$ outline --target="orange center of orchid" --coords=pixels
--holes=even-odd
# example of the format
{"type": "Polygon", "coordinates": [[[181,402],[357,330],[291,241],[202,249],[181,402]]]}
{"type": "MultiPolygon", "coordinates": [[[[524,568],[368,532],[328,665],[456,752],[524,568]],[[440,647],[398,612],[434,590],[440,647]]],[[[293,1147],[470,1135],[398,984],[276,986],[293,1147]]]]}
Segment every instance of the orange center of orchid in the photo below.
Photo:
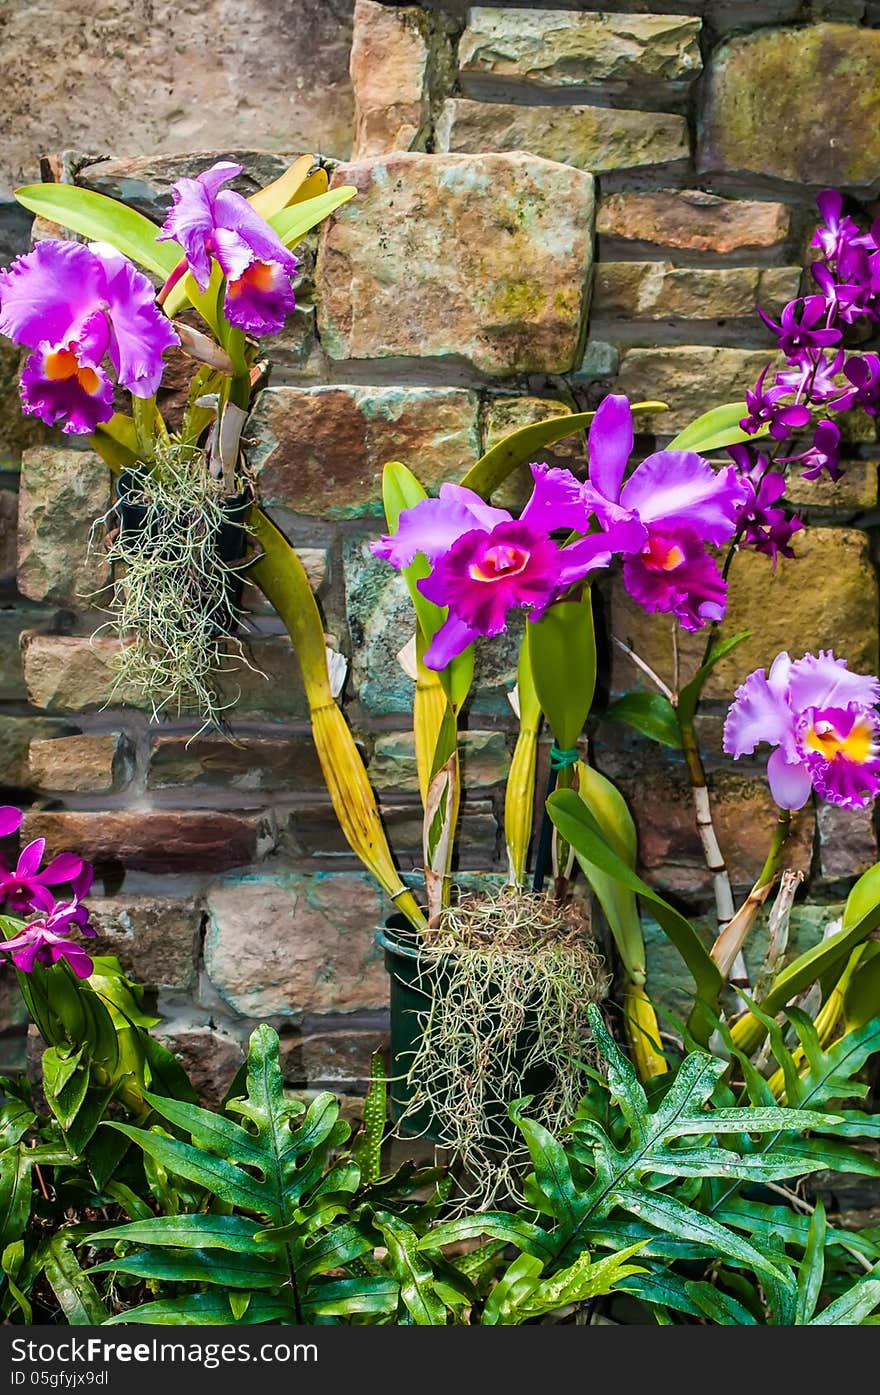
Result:
{"type": "Polygon", "coordinates": [[[675,542],[655,535],[649,538],[641,554],[645,565],[649,570],[672,571],[679,567],[685,559],[685,554],[682,548],[675,542]]]}
{"type": "Polygon", "coordinates": [[[249,290],[265,293],[269,292],[273,289],[274,279],[274,273],[272,265],[266,262],[255,262],[242,273],[241,277],[234,281],[229,283],[228,292],[233,298],[249,290]]]}
{"type": "Polygon", "coordinates": [[[88,395],[94,395],[99,391],[101,384],[100,377],[94,369],[80,364],[74,352],[68,348],[51,351],[46,357],[44,368],[47,379],[51,381],[64,381],[74,378],[88,395]]]}
{"type": "Polygon", "coordinates": [[[840,755],[858,764],[864,764],[875,755],[871,727],[864,723],[855,723],[847,737],[841,737],[831,722],[819,721],[807,733],[806,744],[809,749],[819,752],[824,758],[830,760],[840,755]]]}
{"type": "Polygon", "coordinates": [[[486,549],[478,563],[473,563],[469,568],[471,579],[490,582],[503,578],[517,575],[523,571],[529,561],[529,552],[524,548],[506,544],[499,544],[486,549]]]}

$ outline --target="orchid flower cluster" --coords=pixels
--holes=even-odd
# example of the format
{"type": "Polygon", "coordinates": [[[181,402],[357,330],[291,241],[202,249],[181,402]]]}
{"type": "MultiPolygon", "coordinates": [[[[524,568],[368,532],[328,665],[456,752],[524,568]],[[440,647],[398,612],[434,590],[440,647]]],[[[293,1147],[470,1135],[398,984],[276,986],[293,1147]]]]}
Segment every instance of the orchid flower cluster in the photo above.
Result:
{"type": "Polygon", "coordinates": [[[422,594],[449,614],[424,655],[427,668],[442,669],[478,637],[501,634],[513,607],[527,608],[531,622],[539,621],[550,606],[616,557],[623,560],[624,583],[631,596],[648,611],[672,613],[686,630],[694,630],[724,617],[726,583],[706,546],[719,546],[731,540],[749,496],[733,465],[718,471],[694,452],[669,450],[647,456],[624,484],[624,471],[632,453],[634,439],[632,409],[624,396],[610,395],[601,403],[589,430],[589,477],[581,483],[570,470],[532,463],[533,491],[518,521],[504,509],[491,507],[469,489],[444,483],[437,499],[428,498],[401,514],[398,530],[372,545],[374,554],[401,570],[421,554],[432,564],[431,574],[418,583],[422,594]]]}
{"type": "MultiPolygon", "coordinates": [[[[72,853],[60,853],[41,869],[46,839],[32,840],[21,852],[15,867],[11,868],[0,858],[0,907],[5,907],[5,914],[27,921],[17,933],[0,943],[0,954],[7,954],[17,970],[30,974],[38,964],[48,967],[64,959],[78,978],[88,978],[93,970],[93,961],[79,942],[71,937],[76,933],[90,937],[96,936],[84,900],[90,890],[94,875],[92,866],[72,853]],[[58,898],[52,889],[66,884],[70,890],[67,896],[58,898]]],[[[22,813],[14,806],[1,806],[0,811],[0,839],[17,832],[22,822],[22,813]]]]}
{"type": "MultiPolygon", "coordinates": [[[[109,243],[95,240],[87,244],[44,240],[0,273],[0,332],[30,351],[21,376],[22,410],[69,434],[91,434],[114,416],[114,385],[108,370],[108,360],[117,384],[139,399],[152,398],[161,383],[164,353],[182,339],[160,307],[150,279],[109,243]]],[[[201,293],[207,292],[215,260],[225,280],[224,313],[228,327],[255,336],[277,333],[296,304],[292,283],[299,262],[242,195],[222,187],[242,172],[242,166],[221,161],[195,178],[183,178],[172,187],[173,206],[154,240],[176,242],[184,255],[167,279],[158,299],[164,300],[188,272],[201,293]]]]}
{"type": "Polygon", "coordinates": [[[775,373],[769,362],[746,395],[746,414],[739,425],[748,436],[769,436],[776,455],[753,453],[741,443],[729,448],[742,479],[749,482],[754,492],[752,506],[742,520],[740,537],[776,561],[777,555],[792,557],[791,538],[803,526],[799,518],[788,516],[781,505],[786,479],[774,466],[800,465],[802,477],[813,482],[825,475],[834,483],[844,474],[840,461],[841,427],[828,415],[858,407],[874,418],[880,409],[880,357],[875,353],[848,352],[843,343],[847,329],[859,323],[873,325],[880,321],[880,219],[865,233],[843,210],[843,198],[838,191],[826,190],[816,198],[821,220],[810,243],[817,253],[809,271],[818,290],[790,301],[776,321],[760,306],[757,313],[774,335],[786,365],[775,373]],[[778,454],[794,433],[807,429],[816,415],[810,444],[795,454],[778,454]]]}

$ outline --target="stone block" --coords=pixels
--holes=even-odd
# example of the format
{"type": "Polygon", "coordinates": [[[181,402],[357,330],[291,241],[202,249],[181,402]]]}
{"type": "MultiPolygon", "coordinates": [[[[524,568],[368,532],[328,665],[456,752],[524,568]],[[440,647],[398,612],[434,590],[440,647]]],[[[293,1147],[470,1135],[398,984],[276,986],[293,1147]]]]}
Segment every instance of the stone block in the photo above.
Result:
{"type": "Polygon", "coordinates": [[[228,1092],[245,1058],[245,1052],[240,1042],[228,1032],[211,1025],[181,1023],[162,1024],[155,1030],[158,1038],[178,1059],[186,1071],[195,1089],[202,1107],[217,1110],[228,1092]]]}
{"type": "Polygon", "coordinates": [[[701,70],[699,42],[700,19],[680,14],[577,13],[572,10],[477,6],[469,10],[468,22],[459,45],[459,67],[463,80],[472,75],[497,79],[516,79],[539,89],[580,85],[599,86],[611,91],[630,92],[635,84],[689,84],[701,70]]]}
{"type": "Polygon", "coordinates": [[[350,69],[355,105],[353,159],[360,159],[399,150],[423,148],[429,121],[428,97],[429,55],[424,14],[416,7],[390,8],[370,0],[355,0],[353,36],[350,61],[350,69]]]}
{"type": "Polygon", "coordinates": [[[139,809],[88,812],[31,810],[26,813],[22,829],[22,839],[46,838],[46,859],[64,850],[77,853],[89,862],[157,873],[191,872],[198,870],[223,870],[249,863],[273,846],[275,837],[268,823],[259,814],[202,810],[170,811],[139,809]]]}
{"type": "MultiPolygon", "coordinates": [[[[732,701],[735,688],[755,669],[769,666],[776,654],[785,650],[794,658],[828,648],[848,660],[851,670],[876,674],[878,661],[878,589],[867,536],[855,529],[811,527],[795,537],[795,559],[780,558],[775,574],[767,558],[747,549],[735,556],[730,572],[728,607],[722,635],[751,631],[750,636],[715,666],[704,690],[706,696],[732,701]]],[[[618,581],[612,611],[612,629],[669,683],[673,677],[669,617],[644,615],[626,595],[618,581]]],[[[705,646],[705,632],[680,635],[681,667],[684,682],[697,669],[705,646]]],[[[613,686],[618,689],[642,686],[628,660],[615,654],[613,686]]]]}
{"type": "Polygon", "coordinates": [[[47,0],[11,10],[3,36],[8,90],[18,95],[7,107],[0,191],[39,179],[39,154],[55,150],[116,150],[132,156],[180,151],[225,151],[256,146],[283,151],[319,150],[341,159],[349,153],[351,137],[352,99],[348,68],[353,0],[302,0],[292,11],[269,0],[207,0],[196,8],[181,8],[167,0],[137,7],[111,0],[93,12],[76,3],[62,11],[47,0]],[[99,113],[102,139],[94,138],[99,113]]]}
{"type": "Polygon", "coordinates": [[[756,304],[773,306],[786,303],[797,295],[801,276],[801,267],[734,267],[715,269],[696,267],[675,267],[671,262],[651,261],[600,262],[596,269],[592,307],[592,322],[608,320],[655,321],[677,319],[693,321],[718,321],[754,318],[756,304]]]}
{"type": "Polygon", "coordinates": [[[616,390],[626,394],[632,401],[662,401],[669,404],[670,411],[652,416],[639,416],[640,430],[672,436],[701,414],[723,403],[744,400],[745,391],[752,387],[769,356],[766,351],[686,345],[669,348],[631,348],[624,353],[616,390]]]}
{"type": "Polygon", "coordinates": [[[324,224],[318,262],[319,329],[325,350],[332,359],[373,359],[394,356],[447,359],[487,373],[563,372],[574,365],[580,345],[591,271],[594,192],[590,175],[520,153],[467,156],[399,153],[336,168],[332,184],[354,184],[359,194],[324,224]]]}
{"type": "Polygon", "coordinates": [[[86,608],[96,602],[99,592],[109,583],[109,568],[99,531],[92,541],[92,525],[108,511],[112,501],[111,478],[107,465],[93,452],[42,446],[23,453],[19,499],[18,576],[20,592],[32,600],[56,602],[86,608]]]}
{"type": "Polygon", "coordinates": [[[297,733],[277,737],[235,736],[231,738],[206,736],[188,740],[180,737],[160,736],[154,739],[151,750],[147,781],[149,789],[164,789],[179,786],[211,787],[246,791],[283,788],[322,788],[323,778],[311,735],[297,733]]]}
{"type": "Polygon", "coordinates": [[[216,881],[207,892],[208,923],[205,944],[205,964],[210,980],[225,1002],[239,1014],[253,1018],[275,1017],[296,1019],[307,1013],[343,1012],[384,1007],[387,1000],[387,978],[374,934],[385,913],[382,895],[369,875],[358,873],[290,873],[216,881]]]}
{"type": "Polygon", "coordinates": [[[880,162],[880,94],[875,77],[880,58],[880,32],[843,23],[818,23],[790,28],[769,28],[745,35],[734,35],[715,50],[708,65],[701,113],[697,163],[700,172],[747,174],[812,186],[853,188],[876,187],[880,162]]]}
{"type": "Polygon", "coordinates": [[[845,809],[822,801],[817,801],[817,821],[819,844],[819,868],[822,878],[830,882],[849,881],[856,878],[878,861],[877,838],[874,825],[874,809],[872,805],[860,810],[845,809]]]}
{"type": "Polygon", "coordinates": [[[599,236],[695,252],[736,253],[775,248],[784,244],[789,237],[790,217],[787,207],[778,202],[727,199],[698,190],[660,190],[652,192],[613,193],[601,197],[597,215],[597,231],[599,236]]]}
{"type": "Polygon", "coordinates": [[[121,732],[103,734],[91,733],[49,739],[37,739],[31,742],[29,756],[30,782],[36,790],[57,792],[105,793],[117,790],[126,782],[131,768],[132,749],[127,739],[121,732]]]}
{"type": "Polygon", "coordinates": [[[136,981],[152,989],[182,992],[192,988],[195,982],[195,959],[201,918],[199,909],[193,902],[168,898],[127,895],[123,897],[89,900],[92,922],[100,937],[90,943],[98,953],[116,955],[126,973],[136,981]]]}
{"type": "Polygon", "coordinates": [[[597,174],[661,167],[683,168],[690,155],[690,142],[685,118],[672,113],[631,111],[593,106],[560,107],[481,102],[462,98],[447,99],[437,126],[438,149],[448,152],[527,151],[534,155],[597,174]]]}
{"type": "Polygon", "coordinates": [[[435,491],[442,481],[459,479],[480,455],[476,395],[463,390],[416,387],[364,387],[335,385],[303,389],[292,387],[269,388],[260,395],[252,421],[252,433],[257,442],[250,457],[259,477],[261,497],[266,504],[285,506],[300,513],[339,518],[382,513],[382,469],[391,459],[407,463],[428,490],[435,491]]]}

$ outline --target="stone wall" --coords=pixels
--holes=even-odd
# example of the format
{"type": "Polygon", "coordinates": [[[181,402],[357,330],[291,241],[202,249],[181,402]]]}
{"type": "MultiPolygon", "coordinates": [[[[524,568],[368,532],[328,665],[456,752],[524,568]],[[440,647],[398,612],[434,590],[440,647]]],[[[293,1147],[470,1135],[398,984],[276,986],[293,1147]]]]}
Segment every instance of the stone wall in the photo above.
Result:
{"type": "MultiPolygon", "coordinates": [[[[488,444],[522,422],[595,405],[609,389],[670,402],[671,412],[642,420],[646,449],[713,404],[743,396],[771,346],[752,306],[778,306],[798,291],[816,190],[834,182],[877,214],[880,5],[849,0],[678,0],[583,7],[354,4],[350,88],[341,71],[352,5],[302,3],[282,25],[272,5],[247,6],[242,47],[225,3],[222,65],[204,73],[190,55],[207,10],[192,11],[192,33],[142,40],[165,63],[161,83],[145,61],[133,83],[112,18],[84,26],[42,87],[8,84],[10,180],[36,177],[41,153],[72,146],[54,173],[124,198],[159,220],[173,180],[245,147],[243,190],[267,181],[301,148],[352,160],[333,172],[360,192],[304,251],[297,316],[272,350],[278,365],[257,406],[251,456],[267,506],[302,551],[331,636],[351,660],[344,705],[366,756],[401,867],[418,865],[420,829],[415,764],[407,717],[413,690],[396,658],[412,627],[399,579],[370,557],[367,544],[380,526],[379,471],[388,458],[406,459],[430,487],[458,476],[488,444]],[[105,75],[97,108],[75,75],[105,75]]],[[[210,1096],[229,1080],[250,1026],[266,1018],[281,1028],[289,1083],[357,1095],[385,1026],[386,980],[372,934],[386,908],[338,834],[319,776],[293,657],[279,621],[252,595],[251,671],[237,673],[232,742],[177,721],[152,726],[136,707],[104,706],[113,640],[95,638],[107,568],[87,544],[92,521],[109,507],[110,481],[100,461],[18,418],[13,356],[0,362],[0,570],[0,777],[4,797],[29,804],[24,833],[95,860],[102,941],[151,989],[171,1040],[210,1096]]],[[[734,767],[720,755],[720,718],[734,683],[778,651],[833,646],[857,667],[877,667],[877,439],[864,418],[850,427],[846,476],[838,486],[794,480],[793,495],[811,524],[790,563],[741,554],[734,563],[729,629],[756,633],[716,669],[702,722],[721,834],[739,890],[759,869],[774,813],[760,768],[734,767]]],[[[601,720],[594,731],[594,759],[625,789],[640,823],[643,870],[662,890],[704,913],[711,899],[678,760],[601,720]]],[[[511,724],[512,644],[483,654],[467,719],[460,869],[501,871],[500,817],[511,724]]],[[[799,815],[794,854],[809,878],[809,899],[794,915],[800,945],[813,941],[854,877],[877,856],[873,818],[822,806],[799,815]]],[[[672,662],[669,624],[641,616],[615,587],[604,597],[611,627],[668,677],[672,662]]],[[[38,5],[11,5],[6,48],[26,76],[47,37],[38,5]]],[[[15,1060],[21,1040],[16,996],[6,984],[0,1004],[3,1056],[15,1060]]],[[[614,691],[638,685],[640,676],[617,654],[604,677],[614,691]]],[[[657,939],[653,971],[675,1004],[674,966],[657,939]]],[[[5,252],[25,246],[26,225],[5,204],[5,252]]],[[[577,467],[577,440],[560,444],[552,459],[577,467]]],[[[703,641],[683,638],[681,665],[693,664],[703,641]]]]}

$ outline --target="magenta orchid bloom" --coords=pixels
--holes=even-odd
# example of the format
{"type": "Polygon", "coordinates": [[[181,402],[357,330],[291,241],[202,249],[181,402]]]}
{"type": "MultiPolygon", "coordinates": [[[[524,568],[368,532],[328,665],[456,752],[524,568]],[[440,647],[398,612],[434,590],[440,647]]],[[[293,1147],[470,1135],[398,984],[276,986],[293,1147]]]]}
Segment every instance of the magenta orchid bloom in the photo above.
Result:
{"type": "Polygon", "coordinates": [[[220,161],[194,178],[182,178],[172,188],[174,204],[162,227],[157,241],[175,240],[183,249],[191,273],[202,293],[208,288],[212,257],[219,263],[227,282],[224,309],[229,323],[255,336],[279,332],[296,302],[291,282],[299,261],[241,194],[221,187],[242,172],[241,165],[220,161]]]}
{"type": "Polygon", "coordinates": [[[60,853],[40,872],[40,865],[45,847],[45,839],[40,838],[30,843],[21,851],[15,870],[0,872],[0,904],[5,901],[8,912],[15,914],[36,909],[48,911],[53,909],[55,900],[48,888],[62,883],[77,882],[82,876],[86,865],[80,857],[70,853],[60,853]]]}
{"type": "Polygon", "coordinates": [[[21,376],[22,409],[67,433],[88,434],[113,415],[113,385],[103,365],[108,356],[120,385],[142,399],[153,395],[161,382],[163,352],[180,340],[156,304],[152,284],[129,261],[109,245],[46,241],[0,272],[0,333],[32,350],[21,376]]]}
{"type": "Polygon", "coordinates": [[[568,471],[533,463],[534,491],[519,520],[503,509],[492,507],[471,490],[451,484],[442,484],[438,498],[427,499],[401,513],[397,533],[372,544],[373,553],[400,570],[422,553],[432,565],[432,573],[418,582],[419,590],[436,605],[449,608],[447,619],[435,635],[424,657],[427,667],[441,670],[480,635],[497,635],[506,628],[507,613],[514,607],[526,607],[532,620],[540,619],[550,604],[597,569],[607,566],[616,553],[636,551],[646,533],[637,520],[615,520],[605,529],[560,546],[550,535],[557,530],[586,534],[593,522],[589,490],[568,471]]]}
{"type": "MultiPolygon", "coordinates": [[[[80,944],[68,938],[75,924],[65,914],[48,913],[24,927],[20,933],[11,939],[0,944],[0,952],[8,952],[16,968],[25,973],[32,972],[37,962],[48,967],[65,958],[76,976],[83,979],[90,976],[94,968],[93,961],[80,944]]],[[[88,925],[79,927],[85,934],[94,935],[94,930],[88,925]]]]}
{"type": "Polygon", "coordinates": [[[691,451],[660,451],[643,460],[624,484],[623,478],[634,440],[631,406],[625,396],[611,395],[603,400],[591,425],[589,435],[589,488],[596,513],[606,522],[625,520],[643,525],[641,546],[632,549],[624,562],[623,575],[627,592],[648,612],[672,612],[686,630],[694,630],[724,617],[727,588],[716,563],[706,551],[706,544],[719,546],[731,540],[749,493],[732,465],[717,471],[704,459],[691,451]]]}
{"type": "Polygon", "coordinates": [[[763,668],[752,673],[737,691],[724,726],[724,750],[736,758],[752,753],[761,741],[776,747],[769,759],[767,773],[773,797],[782,809],[796,810],[804,806],[813,788],[824,800],[851,809],[863,808],[880,790],[880,748],[876,742],[880,723],[875,709],[880,697],[878,678],[851,673],[845,660],[835,659],[831,650],[792,661],[786,652],[777,656],[768,675],[763,668]]]}
{"type": "Polygon", "coordinates": [[[23,819],[22,811],[13,806],[0,806],[0,839],[18,831],[23,819]]]}

